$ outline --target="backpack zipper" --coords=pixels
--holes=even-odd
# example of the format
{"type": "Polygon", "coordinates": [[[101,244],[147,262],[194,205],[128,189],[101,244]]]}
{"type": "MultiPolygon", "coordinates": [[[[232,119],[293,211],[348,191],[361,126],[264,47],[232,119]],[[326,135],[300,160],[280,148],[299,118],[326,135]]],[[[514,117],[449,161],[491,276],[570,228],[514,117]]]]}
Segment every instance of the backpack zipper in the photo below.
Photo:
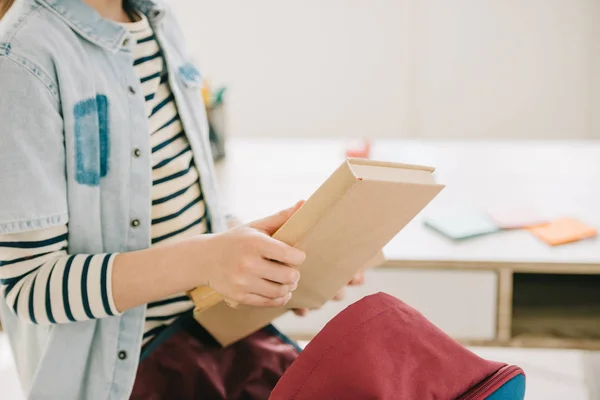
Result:
{"type": "Polygon", "coordinates": [[[459,399],[462,400],[479,400],[483,398],[482,396],[486,396],[490,394],[489,389],[495,390],[511,379],[520,374],[524,375],[522,369],[514,365],[510,365],[502,368],[491,377],[464,396],[459,399]]]}

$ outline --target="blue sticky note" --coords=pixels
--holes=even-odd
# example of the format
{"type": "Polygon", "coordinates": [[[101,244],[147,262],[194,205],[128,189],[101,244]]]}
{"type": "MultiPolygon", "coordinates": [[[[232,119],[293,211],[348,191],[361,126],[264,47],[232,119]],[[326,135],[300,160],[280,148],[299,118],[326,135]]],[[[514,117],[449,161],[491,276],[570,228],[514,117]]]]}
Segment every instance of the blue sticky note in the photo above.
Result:
{"type": "Polygon", "coordinates": [[[500,229],[491,219],[484,214],[476,211],[465,210],[461,211],[452,211],[429,216],[425,217],[424,221],[425,225],[454,240],[460,240],[492,233],[498,232],[500,229]]]}

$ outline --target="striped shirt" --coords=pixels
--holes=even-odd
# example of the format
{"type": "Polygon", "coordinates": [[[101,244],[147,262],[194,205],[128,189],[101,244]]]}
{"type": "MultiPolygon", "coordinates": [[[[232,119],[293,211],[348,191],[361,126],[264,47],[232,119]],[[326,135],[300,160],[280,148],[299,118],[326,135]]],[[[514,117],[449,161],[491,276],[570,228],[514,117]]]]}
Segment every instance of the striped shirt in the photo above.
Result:
{"type": "MultiPolygon", "coordinates": [[[[68,255],[68,226],[64,225],[46,229],[0,236],[0,289],[8,304],[18,316],[37,324],[50,324],[89,320],[118,314],[111,291],[112,268],[115,254],[68,255]]],[[[151,148],[152,183],[151,233],[153,246],[208,232],[208,225],[198,171],[195,166],[190,146],[183,129],[169,84],[168,73],[158,44],[147,20],[143,16],[139,22],[123,24],[137,42],[134,51],[134,69],[139,78],[146,104],[151,148]]],[[[193,308],[193,304],[186,294],[182,293],[148,304],[143,343],[147,343],[180,315],[193,308]]]]}

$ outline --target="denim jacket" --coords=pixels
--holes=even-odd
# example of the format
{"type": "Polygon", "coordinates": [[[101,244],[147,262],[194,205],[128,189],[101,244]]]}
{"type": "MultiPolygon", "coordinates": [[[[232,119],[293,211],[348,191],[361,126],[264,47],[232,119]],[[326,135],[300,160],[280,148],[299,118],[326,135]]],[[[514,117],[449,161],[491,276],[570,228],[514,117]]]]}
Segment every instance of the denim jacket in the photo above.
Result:
{"type": "MultiPolygon", "coordinates": [[[[122,26],[104,19],[80,0],[18,0],[0,22],[0,235],[69,223],[69,254],[91,254],[133,251],[150,247],[151,176],[149,135],[143,93],[133,67],[133,40],[122,26]]],[[[84,322],[39,327],[19,319],[7,308],[3,298],[0,305],[2,323],[10,338],[23,388],[30,399],[127,399],[131,390],[139,361],[145,306],[132,309],[119,316],[84,322]]],[[[171,87],[202,181],[203,193],[213,232],[225,230],[225,221],[218,207],[206,117],[200,93],[201,76],[190,61],[181,32],[170,10],[155,0],[130,0],[136,9],[148,16],[167,61],[171,87]]]]}

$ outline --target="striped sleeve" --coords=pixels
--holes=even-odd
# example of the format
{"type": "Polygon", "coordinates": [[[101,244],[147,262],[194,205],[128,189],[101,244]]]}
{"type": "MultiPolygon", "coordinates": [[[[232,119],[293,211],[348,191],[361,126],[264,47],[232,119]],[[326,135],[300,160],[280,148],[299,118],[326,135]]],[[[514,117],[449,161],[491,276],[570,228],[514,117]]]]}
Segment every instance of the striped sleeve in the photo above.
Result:
{"type": "Polygon", "coordinates": [[[56,324],[95,319],[119,314],[113,302],[111,280],[113,263],[115,254],[84,255],[68,255],[67,225],[23,233],[0,235],[0,292],[4,297],[9,307],[21,318],[36,324],[56,324]]]}

